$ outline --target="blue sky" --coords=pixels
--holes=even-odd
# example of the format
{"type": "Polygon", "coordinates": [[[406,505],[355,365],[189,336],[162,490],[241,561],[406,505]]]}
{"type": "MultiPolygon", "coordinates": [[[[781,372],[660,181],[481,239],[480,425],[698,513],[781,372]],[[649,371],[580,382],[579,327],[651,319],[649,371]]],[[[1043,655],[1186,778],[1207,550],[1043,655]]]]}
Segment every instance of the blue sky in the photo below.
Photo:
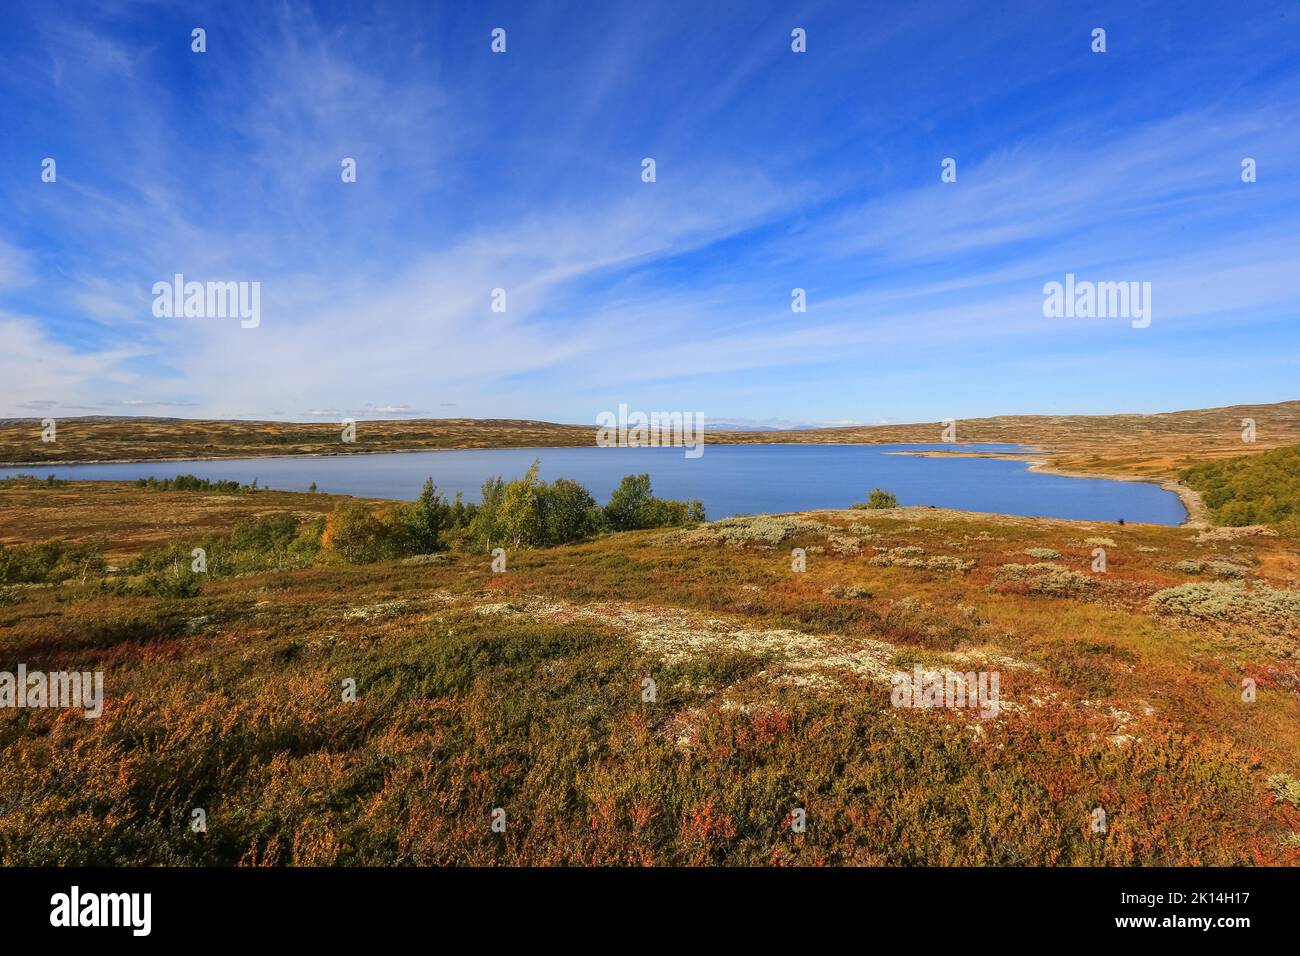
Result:
{"type": "Polygon", "coordinates": [[[51,3],[0,0],[0,416],[133,414],[326,420],[350,417],[510,417],[585,422],[616,406],[701,412],[710,420],[773,422],[924,421],[998,414],[1139,412],[1300,398],[1300,5],[1294,2],[1172,3],[629,3],[51,3]],[[151,286],[179,272],[189,279],[261,282],[261,324],[153,316],[151,286]],[[1042,286],[1069,273],[1091,280],[1151,282],[1153,320],[1044,318],[1042,286]],[[808,312],[790,311],[793,287],[807,289],[808,312]],[[207,30],[207,53],[191,52],[191,28],[207,30]],[[342,158],[357,159],[358,182],[341,182],[342,158]],[[939,182],[944,157],[957,159],[957,182],[939,182]],[[507,53],[490,52],[492,28],[506,29],[507,53]],[[1258,161],[1258,182],[1241,182],[1242,158],[1258,161]],[[792,28],[807,30],[807,53],[790,51],[792,28]],[[1092,28],[1107,30],[1107,53],[1090,51],[1092,28]],[[56,158],[58,182],[41,182],[43,158],[56,158]],[[507,312],[491,312],[491,289],[507,290],[507,312]],[[657,182],[641,182],[642,158],[656,160],[657,182]]]}

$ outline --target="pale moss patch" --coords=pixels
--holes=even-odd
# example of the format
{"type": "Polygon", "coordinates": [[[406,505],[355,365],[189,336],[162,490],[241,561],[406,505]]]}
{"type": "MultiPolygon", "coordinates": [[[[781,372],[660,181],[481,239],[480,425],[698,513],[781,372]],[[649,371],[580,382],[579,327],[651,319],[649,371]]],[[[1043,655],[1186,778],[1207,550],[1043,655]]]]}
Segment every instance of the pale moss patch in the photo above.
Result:
{"type": "Polygon", "coordinates": [[[1300,592],[1274,589],[1262,584],[1250,590],[1241,585],[1216,582],[1193,582],[1158,591],[1148,600],[1148,609],[1155,614],[1194,619],[1206,622],[1239,623],[1272,630],[1290,630],[1300,627],[1300,592]]]}
{"type": "Polygon", "coordinates": [[[1024,553],[1029,556],[1042,560],[1052,560],[1061,558],[1062,554],[1058,551],[1052,548],[1046,547],[1033,547],[1025,549],[1024,553]]]}
{"type": "MultiPolygon", "coordinates": [[[[684,539],[692,543],[718,543],[728,545],[738,545],[753,543],[775,546],[795,536],[812,534],[827,536],[834,535],[839,529],[823,522],[802,518],[783,516],[761,515],[754,516],[726,518],[680,534],[684,539]]],[[[844,538],[843,541],[851,541],[856,549],[857,539],[844,538]]]]}
{"type": "MultiPolygon", "coordinates": [[[[633,640],[639,648],[672,665],[729,653],[760,658],[764,663],[763,677],[771,683],[814,687],[845,686],[844,675],[886,683],[897,670],[898,646],[882,640],[837,634],[817,635],[786,628],[754,628],[738,620],[696,616],[678,609],[612,604],[576,605],[563,601],[529,597],[510,602],[482,603],[475,608],[481,614],[561,622],[584,621],[611,628],[633,640]]],[[[955,652],[933,655],[938,663],[966,668],[967,655],[955,652]]],[[[927,606],[908,598],[895,603],[894,608],[907,613],[919,613],[927,606]]],[[[1007,667],[1030,667],[1014,658],[1005,658],[1007,667]]]]}
{"type": "Polygon", "coordinates": [[[994,585],[1003,584],[1024,585],[1031,594],[1066,597],[1084,594],[1097,586],[1097,582],[1085,574],[1054,563],[1037,563],[1033,564],[1007,564],[1000,567],[995,576],[994,585]]]}
{"type": "Polygon", "coordinates": [[[1274,794],[1277,801],[1293,806],[1300,807],[1300,780],[1285,773],[1274,773],[1267,778],[1267,784],[1274,794]]]}
{"type": "Polygon", "coordinates": [[[863,585],[854,583],[854,584],[843,585],[837,584],[825,589],[824,593],[839,597],[855,599],[870,599],[874,597],[873,592],[863,585]]]}
{"type": "Polygon", "coordinates": [[[1194,540],[1198,543],[1224,541],[1256,536],[1271,537],[1277,536],[1277,531],[1266,526],[1242,526],[1238,527],[1220,527],[1208,529],[1199,533],[1194,540]]]}
{"type": "Polygon", "coordinates": [[[1176,562],[1175,569],[1182,573],[1197,575],[1208,573],[1216,577],[1227,579],[1240,580],[1249,576],[1250,568],[1234,562],[1219,560],[1206,561],[1193,559],[1189,559],[1176,562]]]}
{"type": "Polygon", "coordinates": [[[860,543],[859,539],[843,535],[830,535],[828,538],[828,543],[831,549],[838,554],[851,555],[859,553],[860,549],[860,543]]]}
{"type": "Polygon", "coordinates": [[[410,602],[403,600],[397,600],[352,608],[343,614],[343,618],[349,620],[360,620],[364,621],[389,618],[403,614],[410,606],[410,602]]]}
{"type": "Polygon", "coordinates": [[[886,567],[905,567],[945,574],[964,575],[974,567],[976,562],[972,559],[965,559],[949,555],[940,555],[926,556],[923,548],[912,546],[890,549],[869,559],[871,565],[886,567]]]}

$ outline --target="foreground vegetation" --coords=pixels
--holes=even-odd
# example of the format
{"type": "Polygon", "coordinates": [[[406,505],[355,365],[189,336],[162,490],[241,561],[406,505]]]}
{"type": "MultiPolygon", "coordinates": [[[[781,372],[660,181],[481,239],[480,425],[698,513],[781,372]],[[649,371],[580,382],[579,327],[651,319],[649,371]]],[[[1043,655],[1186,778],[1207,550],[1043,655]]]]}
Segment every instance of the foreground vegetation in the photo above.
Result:
{"type": "Polygon", "coordinates": [[[659,506],[637,478],[604,507],[534,475],[502,484],[493,522],[462,516],[433,490],[413,505],[272,492],[159,491],[122,484],[0,487],[0,523],[8,553],[33,558],[60,512],[67,538],[44,580],[8,584],[0,601],[0,670],[104,670],[107,699],[101,719],[66,710],[0,709],[0,863],[491,864],[1283,864],[1300,862],[1300,606],[1300,555],[1290,538],[1269,533],[1021,519],[891,507],[697,522],[684,506],[659,506]],[[915,666],[1001,673],[1002,711],[989,721],[969,711],[891,708],[889,674],[915,666]],[[343,556],[324,530],[355,506],[398,536],[437,525],[436,552],[343,556]],[[191,545],[208,542],[208,570],[196,589],[150,585],[188,576],[191,545]],[[84,570],[74,550],[95,539],[112,562],[84,570]],[[494,572],[488,545],[509,551],[508,571],[494,572]],[[663,516],[675,526],[608,532],[663,516]],[[544,548],[559,527],[584,539],[544,548]],[[1105,833],[1090,826],[1097,807],[1108,815],[1105,833]],[[792,572],[793,550],[807,554],[806,571],[792,572]],[[791,830],[796,809],[806,813],[806,832],[791,830]],[[1097,548],[1107,555],[1106,572],[1093,571],[1097,548]],[[207,830],[194,832],[194,810],[203,809],[207,830]]]}

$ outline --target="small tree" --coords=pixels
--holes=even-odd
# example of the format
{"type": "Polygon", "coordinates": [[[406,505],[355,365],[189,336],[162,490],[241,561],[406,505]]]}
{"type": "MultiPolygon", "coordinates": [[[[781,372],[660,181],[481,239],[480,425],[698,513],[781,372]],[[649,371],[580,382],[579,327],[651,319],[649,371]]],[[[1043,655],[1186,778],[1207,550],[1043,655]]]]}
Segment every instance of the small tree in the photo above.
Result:
{"type": "Polygon", "coordinates": [[[896,496],[889,492],[881,488],[877,487],[872,489],[869,493],[867,502],[864,507],[868,509],[886,509],[895,508],[899,506],[896,496]]]}
{"type": "Polygon", "coordinates": [[[446,548],[442,538],[443,532],[450,527],[451,509],[434,484],[432,478],[427,478],[421,493],[413,504],[402,507],[397,514],[397,523],[402,540],[401,549],[409,554],[425,554],[435,552],[446,548]]]}
{"type": "Polygon", "coordinates": [[[618,531],[634,530],[650,526],[651,517],[650,513],[652,498],[650,478],[648,474],[625,476],[611,495],[610,499],[604,510],[605,519],[611,530],[618,531]]]}
{"type": "Polygon", "coordinates": [[[480,503],[470,514],[467,506],[468,532],[470,540],[478,547],[485,551],[490,551],[494,542],[499,542],[502,537],[499,517],[506,487],[504,480],[499,476],[485,480],[481,488],[480,503]]]}
{"type": "Polygon", "coordinates": [[[541,540],[542,532],[539,502],[539,460],[535,460],[523,478],[507,483],[503,492],[498,517],[500,532],[511,548],[518,549],[535,545],[541,540]]]}
{"type": "Polygon", "coordinates": [[[537,487],[537,498],[540,516],[541,536],[540,545],[549,546],[583,540],[598,534],[603,529],[604,519],[602,511],[589,491],[579,483],[570,479],[560,478],[550,484],[543,483],[537,487]]]}
{"type": "Polygon", "coordinates": [[[625,476],[613,493],[604,510],[605,519],[611,530],[620,531],[677,526],[704,520],[704,507],[698,499],[690,502],[679,501],[657,498],[653,495],[649,474],[625,476]]]}
{"type": "Polygon", "coordinates": [[[388,556],[391,550],[392,529],[378,518],[363,504],[354,502],[340,505],[329,515],[321,539],[322,547],[338,554],[350,563],[368,563],[388,556]]]}

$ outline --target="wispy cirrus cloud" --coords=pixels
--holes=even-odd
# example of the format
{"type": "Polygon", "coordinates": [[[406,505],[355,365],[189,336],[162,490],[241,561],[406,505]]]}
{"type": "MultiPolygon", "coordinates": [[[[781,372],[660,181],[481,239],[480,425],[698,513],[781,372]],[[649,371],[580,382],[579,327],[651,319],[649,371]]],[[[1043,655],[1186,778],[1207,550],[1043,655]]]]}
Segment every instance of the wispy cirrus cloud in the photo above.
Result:
{"type": "Polygon", "coordinates": [[[34,68],[0,80],[19,131],[4,156],[33,175],[0,184],[0,199],[15,212],[0,241],[1,412],[45,401],[86,408],[167,408],[258,417],[400,417],[439,412],[583,421],[620,399],[655,407],[726,409],[756,422],[903,419],[1032,410],[1048,401],[1075,401],[1084,412],[1155,403],[1192,407],[1234,390],[1243,401],[1291,397],[1274,359],[1297,351],[1286,319],[1300,306],[1293,270],[1300,199],[1300,73],[1271,39],[1268,17],[1241,16],[1215,29],[1179,19],[1180,40],[1241,80],[1232,90],[1202,82],[1203,64],[1165,58],[1157,24],[1109,10],[1123,54],[1092,59],[1069,17],[1031,7],[995,27],[962,10],[902,10],[886,15],[807,9],[808,56],[788,53],[788,12],[763,5],[728,18],[700,12],[684,36],[676,15],[613,5],[576,24],[513,11],[509,54],[491,57],[478,18],[450,12],[436,24],[414,3],[357,18],[333,9],[288,4],[208,16],[209,53],[189,53],[187,19],[152,7],[72,8],[0,43],[0,53],[34,68]],[[1153,282],[1156,318],[1144,339],[1123,325],[1051,323],[1041,315],[1041,284],[1066,272],[1153,282]],[[260,281],[263,321],[254,331],[214,319],[155,319],[149,288],[179,272],[191,279],[260,281]],[[1194,357],[1211,340],[1235,359],[1213,384],[1194,357]],[[57,153],[60,182],[41,184],[34,164],[57,153]],[[1261,182],[1243,185],[1237,167],[1246,154],[1260,160],[1261,182]],[[958,183],[939,183],[938,161],[958,158],[958,183]],[[358,183],[339,181],[342,158],[357,158],[358,183]],[[640,160],[657,158],[658,182],[640,182],[640,160]],[[808,312],[790,311],[793,287],[807,290],[808,312]],[[509,297],[505,313],[490,308],[495,288],[509,297]]]}

